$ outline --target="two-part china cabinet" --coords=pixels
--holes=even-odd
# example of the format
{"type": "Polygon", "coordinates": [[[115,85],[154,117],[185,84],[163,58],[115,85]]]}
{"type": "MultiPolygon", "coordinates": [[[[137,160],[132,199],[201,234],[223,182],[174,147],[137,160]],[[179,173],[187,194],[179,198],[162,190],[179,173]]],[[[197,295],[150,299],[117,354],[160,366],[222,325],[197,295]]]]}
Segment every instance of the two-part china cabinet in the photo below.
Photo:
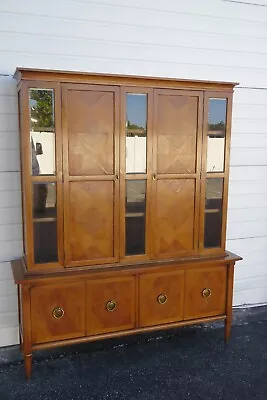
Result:
{"type": "Polygon", "coordinates": [[[20,125],[24,248],[24,258],[12,262],[14,278],[18,286],[20,337],[27,375],[31,375],[32,351],[53,347],[216,320],[225,320],[225,339],[229,336],[231,324],[234,264],[240,257],[226,251],[225,245],[231,118],[233,83],[190,81],[142,77],[107,75],[24,69],[17,69],[15,76],[18,86],[20,125]]]}

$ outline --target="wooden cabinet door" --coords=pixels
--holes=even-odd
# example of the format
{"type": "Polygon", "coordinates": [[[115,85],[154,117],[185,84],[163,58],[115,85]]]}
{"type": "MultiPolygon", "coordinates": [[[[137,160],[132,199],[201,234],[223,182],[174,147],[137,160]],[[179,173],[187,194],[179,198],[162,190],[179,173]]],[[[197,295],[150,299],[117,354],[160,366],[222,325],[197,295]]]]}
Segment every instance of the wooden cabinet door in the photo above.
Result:
{"type": "Polygon", "coordinates": [[[31,292],[31,314],[32,336],[32,341],[34,344],[80,337],[85,336],[85,282],[72,282],[74,283],[56,284],[32,287],[31,292]]]}
{"type": "Polygon", "coordinates": [[[202,111],[203,97],[202,92],[174,90],[155,90],[154,118],[153,156],[152,197],[152,221],[153,227],[152,252],[154,258],[168,258],[191,254],[197,251],[198,238],[200,184],[200,162],[202,135],[202,111]]]}
{"type": "Polygon", "coordinates": [[[142,327],[154,325],[163,324],[180,321],[183,319],[184,293],[184,271],[171,271],[173,272],[153,273],[142,274],[139,279],[139,325],[142,327]]]}
{"type": "Polygon", "coordinates": [[[116,104],[118,100],[118,88],[109,86],[66,84],[63,88],[63,115],[64,177],[65,255],[66,266],[74,266],[113,262],[118,260],[118,240],[119,208],[118,144],[118,108],[116,104]]]}
{"type": "Polygon", "coordinates": [[[224,314],[226,310],[226,302],[227,266],[214,266],[212,267],[201,267],[188,270],[185,273],[185,304],[184,319],[193,319],[224,314]]]}
{"type": "Polygon", "coordinates": [[[135,278],[131,276],[129,277],[124,277],[110,278],[87,281],[86,286],[86,327],[87,335],[93,335],[132,329],[135,327],[135,278]]]}

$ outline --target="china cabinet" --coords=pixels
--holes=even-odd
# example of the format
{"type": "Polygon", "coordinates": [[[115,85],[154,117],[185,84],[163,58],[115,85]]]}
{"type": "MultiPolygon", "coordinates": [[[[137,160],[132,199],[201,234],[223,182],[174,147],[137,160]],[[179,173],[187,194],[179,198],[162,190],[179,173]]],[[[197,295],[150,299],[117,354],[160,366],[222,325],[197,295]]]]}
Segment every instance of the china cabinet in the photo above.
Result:
{"type": "Polygon", "coordinates": [[[220,319],[225,321],[225,339],[229,337],[231,324],[234,265],[240,257],[225,250],[226,222],[232,99],[234,83],[191,81],[157,78],[93,74],[25,69],[19,69],[15,72],[18,88],[20,123],[24,251],[23,258],[11,262],[18,291],[21,348],[24,355],[27,377],[31,375],[32,353],[36,350],[101,339],[199,323],[220,319]]]}

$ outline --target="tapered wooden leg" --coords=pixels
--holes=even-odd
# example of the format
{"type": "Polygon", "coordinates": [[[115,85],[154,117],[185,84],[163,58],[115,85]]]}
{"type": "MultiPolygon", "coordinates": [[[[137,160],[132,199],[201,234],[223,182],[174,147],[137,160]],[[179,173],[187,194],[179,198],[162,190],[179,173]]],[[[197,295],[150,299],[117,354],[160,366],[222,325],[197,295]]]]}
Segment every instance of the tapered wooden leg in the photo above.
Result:
{"type": "Polygon", "coordinates": [[[232,306],[233,292],[234,272],[234,263],[232,263],[228,265],[227,276],[227,289],[226,314],[225,327],[224,336],[225,342],[227,342],[230,336],[232,321],[232,306]]]}
{"type": "Polygon", "coordinates": [[[22,339],[23,347],[24,363],[26,375],[28,379],[31,377],[32,367],[32,354],[31,331],[31,325],[30,302],[30,285],[23,285],[21,289],[22,289],[22,302],[21,306],[22,312],[22,317],[23,335],[22,339]]]}
{"type": "Polygon", "coordinates": [[[32,369],[32,354],[26,354],[28,355],[24,355],[24,365],[27,379],[29,379],[31,377],[32,369]]]}
{"type": "Polygon", "coordinates": [[[227,343],[230,336],[231,331],[232,319],[233,318],[229,318],[229,315],[225,321],[224,336],[225,343],[227,343]]]}

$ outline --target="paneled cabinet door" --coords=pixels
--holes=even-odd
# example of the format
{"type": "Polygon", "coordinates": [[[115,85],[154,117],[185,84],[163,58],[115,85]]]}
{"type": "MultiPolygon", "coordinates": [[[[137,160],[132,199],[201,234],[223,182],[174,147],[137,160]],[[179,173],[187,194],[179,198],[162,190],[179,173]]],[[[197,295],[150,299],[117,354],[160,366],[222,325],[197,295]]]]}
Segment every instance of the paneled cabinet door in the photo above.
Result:
{"type": "Polygon", "coordinates": [[[117,105],[118,89],[112,86],[67,84],[63,86],[63,131],[64,137],[63,142],[64,154],[63,158],[64,168],[65,258],[66,266],[85,265],[118,261],[118,211],[119,203],[118,146],[118,109],[117,105]]]}
{"type": "Polygon", "coordinates": [[[169,323],[183,320],[184,293],[184,271],[171,271],[173,272],[153,273],[142,274],[139,279],[139,323],[141,327],[169,323]]]}
{"type": "Polygon", "coordinates": [[[129,277],[122,277],[99,279],[86,282],[86,329],[87,335],[95,335],[131,329],[135,327],[135,278],[131,276],[129,277]]]}
{"type": "Polygon", "coordinates": [[[32,287],[30,292],[31,300],[31,313],[32,335],[32,341],[34,344],[81,337],[85,336],[85,282],[73,282],[71,283],[55,284],[32,287]]]}
{"type": "Polygon", "coordinates": [[[202,117],[203,97],[202,92],[177,90],[155,90],[154,117],[153,158],[152,193],[152,221],[153,227],[152,250],[154,258],[166,258],[192,254],[197,250],[198,238],[198,226],[200,183],[200,161],[202,134],[202,117]]]}
{"type": "Polygon", "coordinates": [[[226,295],[227,273],[227,266],[214,266],[210,267],[190,269],[185,272],[185,302],[184,319],[192,319],[213,316],[225,314],[226,308],[226,295]]]}

